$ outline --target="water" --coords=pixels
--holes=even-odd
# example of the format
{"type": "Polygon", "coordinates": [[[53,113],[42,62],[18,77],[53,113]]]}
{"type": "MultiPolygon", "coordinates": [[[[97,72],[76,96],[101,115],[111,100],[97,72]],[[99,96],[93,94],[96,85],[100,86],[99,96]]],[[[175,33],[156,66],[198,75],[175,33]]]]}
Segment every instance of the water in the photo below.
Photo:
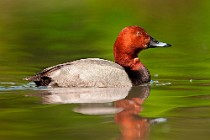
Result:
{"type": "Polygon", "coordinates": [[[120,0],[102,2],[94,0],[72,1],[59,0],[59,2],[47,0],[43,1],[35,0],[28,1],[0,0],[0,64],[0,140],[47,139],[58,140],[71,139],[122,139],[141,139],[162,140],[209,139],[210,135],[210,67],[209,48],[210,36],[209,25],[210,7],[210,1],[188,1],[144,0],[118,1],[120,0]],[[112,46],[119,31],[127,25],[140,25],[154,37],[158,40],[172,44],[172,48],[158,49],[150,49],[143,51],[140,55],[141,60],[151,72],[152,80],[150,84],[133,88],[115,89],[67,89],[49,89],[45,87],[36,88],[34,84],[21,80],[25,77],[33,75],[45,67],[81,58],[96,57],[113,60],[112,46]]]}

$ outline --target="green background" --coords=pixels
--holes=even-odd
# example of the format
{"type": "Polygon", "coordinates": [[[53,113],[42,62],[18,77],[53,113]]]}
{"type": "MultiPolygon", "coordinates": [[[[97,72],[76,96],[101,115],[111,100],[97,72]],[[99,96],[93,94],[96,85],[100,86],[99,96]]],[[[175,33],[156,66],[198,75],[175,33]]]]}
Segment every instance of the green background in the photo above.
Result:
{"type": "Polygon", "coordinates": [[[144,109],[141,115],[145,117],[152,118],[162,117],[167,118],[167,122],[154,125],[150,127],[150,139],[170,140],[175,139],[208,139],[210,135],[210,87],[209,89],[210,81],[210,46],[210,1],[204,0],[200,1],[194,0],[178,0],[174,1],[164,0],[108,0],[104,1],[100,0],[58,0],[0,0],[0,115],[0,136],[2,140],[23,139],[111,139],[117,139],[120,134],[119,128],[114,122],[113,116],[87,116],[75,113],[71,111],[77,105],[73,104],[59,105],[43,105],[39,96],[28,96],[29,94],[36,95],[39,90],[21,79],[34,74],[44,68],[53,65],[82,58],[93,57],[108,59],[113,61],[113,44],[120,30],[126,26],[133,25],[138,25],[142,27],[152,36],[158,40],[172,44],[172,48],[158,49],[149,49],[142,52],[139,56],[141,60],[151,72],[152,80],[155,81],[152,85],[150,95],[143,105],[144,109]]]}

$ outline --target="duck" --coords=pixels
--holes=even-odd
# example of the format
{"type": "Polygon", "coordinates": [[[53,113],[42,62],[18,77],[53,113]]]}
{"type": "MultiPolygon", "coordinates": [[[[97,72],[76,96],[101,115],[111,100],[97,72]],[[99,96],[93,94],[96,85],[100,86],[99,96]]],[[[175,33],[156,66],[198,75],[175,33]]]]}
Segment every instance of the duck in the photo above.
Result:
{"type": "Polygon", "coordinates": [[[142,27],[136,26],[127,26],[121,30],[114,44],[113,50],[114,52],[114,62],[106,60],[99,58],[91,58],[81,59],[65,63],[60,64],[50,67],[46,68],[34,76],[28,77],[24,80],[33,81],[37,86],[58,87],[78,87],[80,88],[85,87],[108,88],[116,88],[137,86],[145,83],[149,83],[151,79],[150,72],[140,60],[137,55],[143,50],[151,48],[166,47],[170,47],[170,44],[158,41],[149,35],[142,27]]]}

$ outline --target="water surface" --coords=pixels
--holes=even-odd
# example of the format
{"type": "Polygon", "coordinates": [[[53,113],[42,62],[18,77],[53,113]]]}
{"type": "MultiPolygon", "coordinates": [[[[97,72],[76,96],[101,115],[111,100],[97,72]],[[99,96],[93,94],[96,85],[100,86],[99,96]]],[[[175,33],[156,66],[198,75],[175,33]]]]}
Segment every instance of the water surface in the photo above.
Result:
{"type": "Polygon", "coordinates": [[[199,1],[194,0],[190,1],[144,0],[133,0],[129,1],[111,0],[102,2],[94,0],[71,1],[60,0],[59,2],[48,0],[23,0],[19,1],[11,0],[0,0],[0,70],[0,136],[2,140],[37,139],[43,140],[50,139],[54,140],[77,139],[113,139],[141,139],[162,140],[209,139],[210,135],[210,61],[209,52],[210,32],[209,28],[210,22],[210,1],[199,1]],[[48,89],[44,87],[38,88],[32,83],[27,83],[23,78],[34,74],[45,67],[82,58],[96,57],[113,60],[112,46],[120,30],[127,25],[138,25],[144,27],[155,39],[172,44],[172,48],[158,49],[150,49],[143,51],[139,57],[151,72],[152,82],[148,85],[143,85],[135,88],[113,89],[48,89]]]}

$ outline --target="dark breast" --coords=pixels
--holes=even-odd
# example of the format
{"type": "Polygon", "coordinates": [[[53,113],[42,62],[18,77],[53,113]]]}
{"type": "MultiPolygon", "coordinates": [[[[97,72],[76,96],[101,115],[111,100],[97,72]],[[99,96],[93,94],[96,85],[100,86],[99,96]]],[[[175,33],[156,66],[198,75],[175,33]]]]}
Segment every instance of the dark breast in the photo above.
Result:
{"type": "Polygon", "coordinates": [[[149,70],[145,67],[140,68],[142,69],[136,70],[132,70],[129,68],[125,68],[125,70],[127,73],[129,77],[132,82],[133,86],[135,86],[139,85],[143,83],[147,83],[150,82],[151,78],[149,70]]]}

